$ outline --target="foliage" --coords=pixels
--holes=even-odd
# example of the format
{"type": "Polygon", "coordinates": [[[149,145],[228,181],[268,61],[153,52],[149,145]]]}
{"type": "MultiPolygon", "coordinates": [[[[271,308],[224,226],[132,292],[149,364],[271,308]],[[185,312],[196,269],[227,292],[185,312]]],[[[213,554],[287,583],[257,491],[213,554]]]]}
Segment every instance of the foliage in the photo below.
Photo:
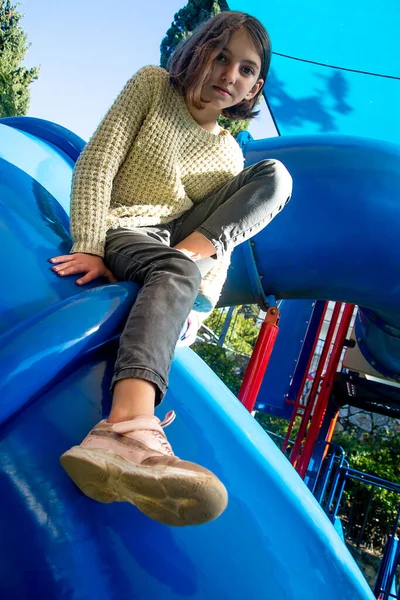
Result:
{"type": "Polygon", "coordinates": [[[10,0],[0,0],[0,116],[5,117],[26,114],[30,100],[29,85],[38,77],[39,69],[35,67],[29,69],[21,65],[28,49],[27,36],[19,24],[23,15],[16,10],[20,4],[11,5],[10,0]]]}
{"type": "Polygon", "coordinates": [[[238,394],[241,383],[241,378],[237,371],[237,367],[234,353],[218,346],[205,343],[200,343],[198,342],[191,347],[220,378],[231,391],[236,395],[238,394]]]}
{"type": "MultiPolygon", "coordinates": [[[[173,52],[180,42],[185,40],[189,36],[196,27],[216,14],[229,9],[225,0],[188,0],[187,5],[181,9],[174,15],[174,19],[160,45],[160,63],[161,67],[166,68],[169,59],[173,52]]],[[[231,132],[235,138],[240,131],[247,129],[249,121],[237,120],[233,121],[224,117],[220,117],[218,121],[221,126],[231,132]]]]}
{"type": "MultiPolygon", "coordinates": [[[[391,531],[397,511],[400,505],[400,495],[386,490],[375,488],[369,510],[365,531],[361,539],[359,539],[360,530],[370,499],[370,487],[356,481],[349,481],[346,486],[340,514],[348,528],[348,535],[351,539],[364,544],[368,540],[369,547],[378,548],[384,544],[391,531]]],[[[400,439],[398,433],[392,430],[378,431],[372,434],[364,433],[360,436],[356,428],[349,428],[345,431],[334,435],[333,441],[343,447],[347,455],[351,467],[387,480],[400,483],[400,439]]]]}
{"type": "MultiPolygon", "coordinates": [[[[204,360],[221,379],[233,393],[237,395],[242,381],[243,374],[248,361],[247,356],[251,354],[253,348],[259,332],[259,328],[255,326],[259,310],[256,305],[236,306],[226,338],[226,347],[223,348],[214,344],[199,342],[192,346],[193,350],[204,360]]],[[[204,323],[219,337],[224,321],[224,315],[225,309],[215,309],[204,323]]]]}
{"type": "MultiPolygon", "coordinates": [[[[240,305],[235,308],[232,320],[225,339],[225,345],[239,353],[249,356],[253,351],[259,332],[259,328],[255,326],[259,310],[257,305],[240,305]]],[[[225,309],[215,309],[211,314],[204,324],[212,330],[218,336],[220,335],[224,321],[224,313],[225,309]]]]}
{"type": "MultiPolygon", "coordinates": [[[[255,418],[260,424],[271,436],[280,449],[284,439],[285,439],[289,423],[287,420],[270,415],[260,411],[256,411],[255,418]]],[[[293,441],[296,437],[301,421],[301,417],[296,417],[295,423],[291,432],[290,439],[293,441]]],[[[290,454],[292,445],[289,443],[286,454],[290,454]]]]}
{"type": "MultiPolygon", "coordinates": [[[[349,480],[346,485],[339,514],[342,519],[347,530],[347,537],[372,549],[381,549],[391,531],[397,511],[400,505],[400,496],[393,492],[376,488],[373,494],[370,508],[368,508],[371,487],[357,481],[349,480]],[[368,515],[365,529],[361,540],[360,536],[364,515],[368,509],[368,515]]],[[[335,434],[332,441],[344,448],[350,467],[390,481],[400,483],[400,439],[398,433],[390,430],[382,431],[377,431],[373,434],[366,433],[360,434],[358,428],[348,425],[345,431],[335,434]]],[[[288,426],[288,421],[260,412],[256,412],[256,419],[271,435],[280,448],[288,426]]],[[[291,434],[291,439],[294,440],[301,420],[297,418],[291,434]]]]}
{"type": "Polygon", "coordinates": [[[246,130],[250,124],[250,120],[232,120],[227,118],[223,116],[218,117],[218,122],[221,127],[229,131],[232,135],[235,139],[239,133],[246,130]]]}
{"type": "MultiPolygon", "coordinates": [[[[166,68],[168,61],[174,50],[180,42],[186,39],[196,27],[213,16],[221,11],[220,2],[217,0],[188,0],[188,3],[174,15],[174,19],[171,25],[161,43],[160,48],[161,55],[160,60],[161,67],[166,68]]],[[[221,9],[226,11],[226,8],[221,9]]]]}

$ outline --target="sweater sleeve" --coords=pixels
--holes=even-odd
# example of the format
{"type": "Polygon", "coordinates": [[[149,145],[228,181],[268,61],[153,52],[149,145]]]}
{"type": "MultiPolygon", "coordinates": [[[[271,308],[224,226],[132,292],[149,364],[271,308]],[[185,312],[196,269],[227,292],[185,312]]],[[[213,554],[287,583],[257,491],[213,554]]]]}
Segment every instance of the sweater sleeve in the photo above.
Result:
{"type": "Polygon", "coordinates": [[[104,251],[106,232],[106,218],[110,204],[113,181],[131,146],[150,108],[152,100],[152,75],[155,71],[155,67],[144,67],[131,78],[105,116],[78,159],[73,175],[71,197],[71,234],[73,241],[72,253],[80,252],[104,256],[104,251]]]}

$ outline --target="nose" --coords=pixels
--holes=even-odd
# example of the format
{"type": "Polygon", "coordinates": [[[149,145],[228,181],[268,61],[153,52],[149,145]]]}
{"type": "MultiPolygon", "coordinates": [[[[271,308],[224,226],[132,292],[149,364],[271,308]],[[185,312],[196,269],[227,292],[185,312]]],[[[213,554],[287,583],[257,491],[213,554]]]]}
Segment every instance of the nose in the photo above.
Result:
{"type": "Polygon", "coordinates": [[[227,84],[235,84],[237,77],[238,69],[237,65],[233,64],[234,63],[230,63],[225,66],[225,67],[221,75],[221,79],[227,84]]]}

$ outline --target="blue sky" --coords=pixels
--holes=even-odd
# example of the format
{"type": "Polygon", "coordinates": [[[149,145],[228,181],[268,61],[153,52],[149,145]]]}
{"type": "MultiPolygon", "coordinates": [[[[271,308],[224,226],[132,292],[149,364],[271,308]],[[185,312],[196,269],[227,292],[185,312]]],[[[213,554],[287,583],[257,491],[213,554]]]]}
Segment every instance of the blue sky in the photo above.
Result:
{"type": "MultiPolygon", "coordinates": [[[[87,140],[128,79],[142,66],[148,64],[159,64],[159,46],[177,11],[186,4],[186,0],[153,0],[148,3],[149,11],[145,11],[146,3],[138,0],[119,0],[113,3],[108,0],[23,0],[19,10],[25,15],[21,23],[32,45],[26,56],[25,64],[29,67],[37,65],[41,67],[39,79],[31,85],[31,103],[28,115],[49,120],[65,126],[87,140]]],[[[265,137],[268,127],[261,118],[252,127],[254,137],[265,137]]]]}
{"type": "Polygon", "coordinates": [[[136,0],[119,0],[115,2],[104,0],[24,0],[19,10],[25,15],[21,23],[32,45],[27,54],[25,62],[27,66],[41,65],[39,79],[31,85],[31,103],[29,115],[55,121],[87,139],[131,75],[145,64],[159,64],[159,46],[176,12],[186,4],[186,0],[152,0],[149,11],[143,10],[147,3],[136,0]]]}

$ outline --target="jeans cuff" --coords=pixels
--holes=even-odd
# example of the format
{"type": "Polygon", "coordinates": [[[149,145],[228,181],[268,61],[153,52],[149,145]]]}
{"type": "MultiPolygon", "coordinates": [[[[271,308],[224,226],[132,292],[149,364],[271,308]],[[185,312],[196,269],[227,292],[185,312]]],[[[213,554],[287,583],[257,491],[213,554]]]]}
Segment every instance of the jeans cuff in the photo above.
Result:
{"type": "Polygon", "coordinates": [[[158,406],[161,402],[167,390],[167,383],[156,373],[150,369],[139,367],[127,367],[117,371],[116,371],[112,380],[110,390],[111,394],[113,393],[115,385],[119,380],[130,378],[136,378],[145,380],[156,385],[157,385],[155,406],[158,406]]]}
{"type": "Polygon", "coordinates": [[[200,233],[210,241],[214,247],[216,251],[216,258],[220,258],[225,255],[224,254],[224,249],[223,245],[218,239],[214,237],[213,233],[208,230],[202,225],[195,230],[200,233]]]}

